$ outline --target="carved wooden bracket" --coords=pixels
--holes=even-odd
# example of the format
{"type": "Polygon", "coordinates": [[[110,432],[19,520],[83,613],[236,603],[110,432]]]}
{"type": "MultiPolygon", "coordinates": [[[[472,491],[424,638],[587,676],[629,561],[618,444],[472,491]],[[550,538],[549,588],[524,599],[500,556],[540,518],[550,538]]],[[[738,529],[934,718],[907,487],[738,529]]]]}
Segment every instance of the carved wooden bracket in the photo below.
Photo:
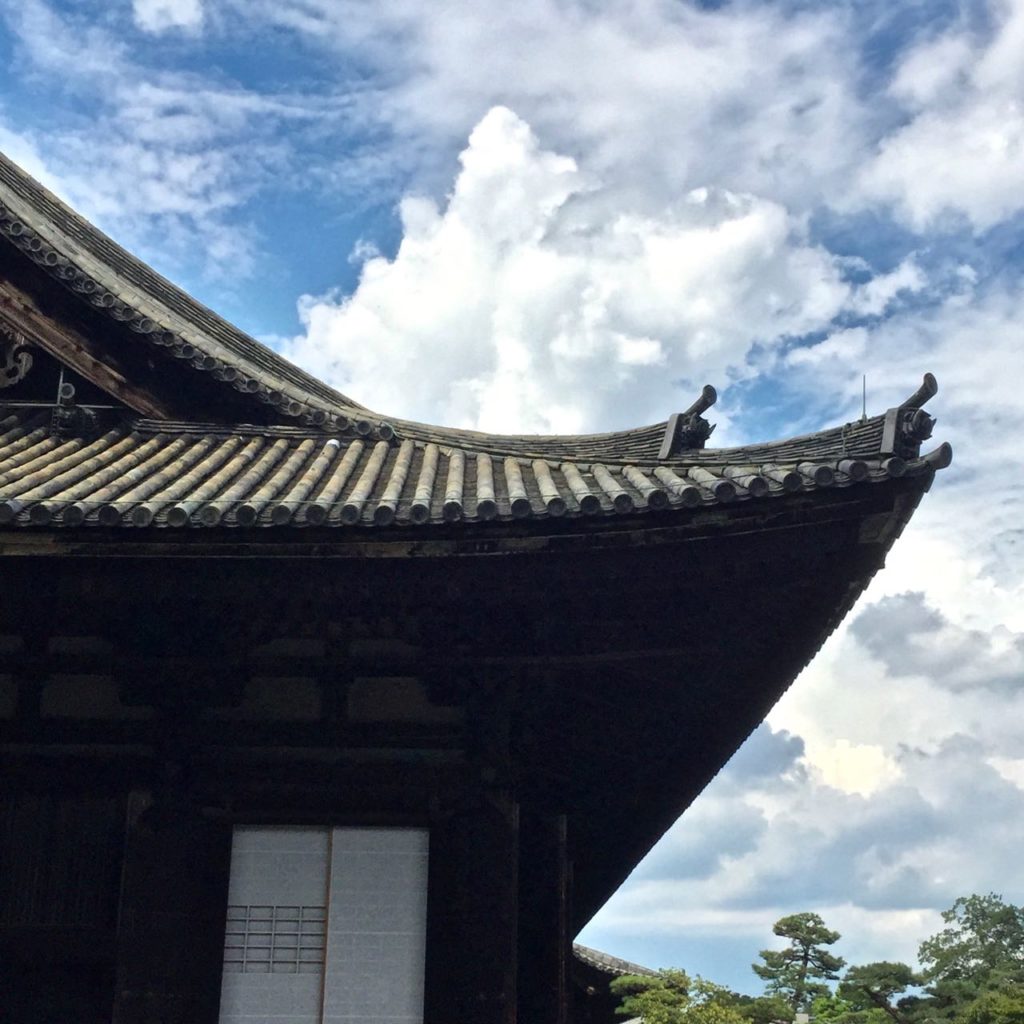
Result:
{"type": "Polygon", "coordinates": [[[25,337],[6,325],[0,322],[0,389],[11,387],[23,380],[33,365],[33,355],[29,343],[25,337]]]}
{"type": "MultiPolygon", "coordinates": [[[[173,418],[173,411],[160,396],[128,379],[121,365],[108,359],[100,339],[85,333],[78,327],[42,312],[33,296],[0,273],[0,326],[17,333],[32,344],[139,414],[157,419],[173,418]]],[[[0,347],[0,369],[2,366],[2,347],[0,347]]]]}

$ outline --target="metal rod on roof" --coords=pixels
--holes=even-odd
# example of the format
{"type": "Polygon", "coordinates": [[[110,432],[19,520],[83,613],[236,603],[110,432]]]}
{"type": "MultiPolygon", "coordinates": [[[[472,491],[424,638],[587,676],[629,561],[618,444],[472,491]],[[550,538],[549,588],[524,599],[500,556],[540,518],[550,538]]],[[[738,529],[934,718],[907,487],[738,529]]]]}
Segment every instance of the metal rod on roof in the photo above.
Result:
{"type": "MultiPolygon", "coordinates": [[[[0,408],[35,408],[52,409],[59,403],[42,401],[27,401],[29,400],[15,401],[0,401],[0,408]]],[[[98,404],[77,403],[78,408],[87,409],[112,410],[122,409],[123,406],[98,404]]]]}

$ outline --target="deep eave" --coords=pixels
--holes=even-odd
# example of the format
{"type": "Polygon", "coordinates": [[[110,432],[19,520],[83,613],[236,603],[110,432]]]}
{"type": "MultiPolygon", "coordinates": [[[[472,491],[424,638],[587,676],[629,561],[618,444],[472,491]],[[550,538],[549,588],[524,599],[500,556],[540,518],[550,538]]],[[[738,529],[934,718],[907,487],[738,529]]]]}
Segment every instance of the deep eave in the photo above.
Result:
{"type": "MultiPolygon", "coordinates": [[[[235,402],[239,393],[252,405],[255,423],[271,416],[271,421],[388,438],[393,435],[442,444],[467,444],[508,454],[557,456],[566,449],[589,458],[602,457],[612,450],[627,453],[656,452],[665,431],[665,422],[634,430],[569,438],[501,436],[436,427],[373,412],[304,371],[208,309],[100,231],[0,153],[0,239],[51,278],[56,287],[107,320],[111,343],[126,348],[148,346],[159,359],[174,359],[207,382],[212,382],[235,402]]],[[[0,319],[61,358],[55,347],[80,350],[81,336],[43,338],[32,296],[9,283],[0,283],[0,319]]],[[[155,403],[135,381],[136,393],[120,395],[137,413],[161,416],[159,401],[155,403]]],[[[90,352],[74,368],[90,378],[90,352]]]]}
{"type": "Polygon", "coordinates": [[[224,383],[278,408],[296,402],[305,408],[287,411],[297,417],[320,410],[336,413],[361,413],[364,408],[267,348],[195,300],[92,225],[0,153],[0,233],[65,288],[157,348],[165,348],[192,365],[196,371],[215,375],[224,383]]]}

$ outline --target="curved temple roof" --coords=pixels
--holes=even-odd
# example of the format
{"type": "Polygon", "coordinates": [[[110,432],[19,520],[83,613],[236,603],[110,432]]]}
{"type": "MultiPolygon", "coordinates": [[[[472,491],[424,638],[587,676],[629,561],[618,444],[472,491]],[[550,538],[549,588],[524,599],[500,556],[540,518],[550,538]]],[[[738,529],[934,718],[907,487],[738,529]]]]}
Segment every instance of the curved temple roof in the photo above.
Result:
{"type": "Polygon", "coordinates": [[[574,957],[579,961],[604,973],[614,977],[629,975],[648,976],[656,976],[658,972],[642,965],[629,961],[575,942],[572,947],[574,957]]]}
{"type": "Polygon", "coordinates": [[[620,516],[750,502],[770,502],[786,495],[830,488],[866,487],[891,478],[924,473],[949,463],[949,446],[916,460],[842,449],[842,431],[817,435],[805,447],[796,441],[733,452],[709,452],[700,460],[675,460],[670,464],[530,459],[407,439],[397,444],[383,440],[315,436],[287,428],[220,428],[146,422],[118,425],[90,441],[83,438],[58,439],[50,434],[49,415],[19,411],[0,420],[0,524],[137,526],[377,526],[543,518],[620,516]]]}
{"type": "Polygon", "coordinates": [[[169,348],[192,363],[197,371],[215,374],[227,384],[252,393],[274,406],[296,401],[303,407],[296,415],[320,411],[360,413],[363,407],[306,373],[215,314],[103,234],[0,153],[0,232],[65,286],[157,347],[169,348]]]}
{"type": "MultiPolygon", "coordinates": [[[[491,435],[380,417],[301,370],[216,315],[122,249],[4,157],[0,156],[0,234],[78,299],[113,319],[110,345],[143,342],[226,387],[240,392],[278,423],[255,427],[122,417],[97,434],[60,438],[50,428],[50,415],[0,406],[0,524],[139,526],[356,526],[612,516],[762,501],[825,488],[863,487],[898,476],[928,472],[949,463],[948,445],[920,459],[920,439],[930,432],[930,420],[919,408],[937,387],[930,375],[917,394],[890,413],[803,437],[728,450],[678,445],[677,420],[609,434],[552,437],[491,435]],[[926,417],[926,429],[908,422],[913,415],[926,417]]],[[[700,414],[714,399],[713,389],[705,389],[704,399],[689,410],[708,433],[700,414]]]]}

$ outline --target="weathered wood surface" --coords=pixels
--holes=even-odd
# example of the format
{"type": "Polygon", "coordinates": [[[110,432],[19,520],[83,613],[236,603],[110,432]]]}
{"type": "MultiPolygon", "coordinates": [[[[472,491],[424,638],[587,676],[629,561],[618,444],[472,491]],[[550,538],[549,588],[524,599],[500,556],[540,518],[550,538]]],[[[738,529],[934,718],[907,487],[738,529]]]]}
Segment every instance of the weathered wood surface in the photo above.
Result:
{"type": "Polygon", "coordinates": [[[35,298],[12,281],[3,279],[3,269],[0,265],[0,315],[10,328],[22,334],[33,343],[79,373],[86,379],[142,415],[163,418],[172,416],[174,411],[160,396],[127,376],[105,348],[98,344],[90,333],[75,328],[67,318],[56,319],[41,310],[35,298]]]}

